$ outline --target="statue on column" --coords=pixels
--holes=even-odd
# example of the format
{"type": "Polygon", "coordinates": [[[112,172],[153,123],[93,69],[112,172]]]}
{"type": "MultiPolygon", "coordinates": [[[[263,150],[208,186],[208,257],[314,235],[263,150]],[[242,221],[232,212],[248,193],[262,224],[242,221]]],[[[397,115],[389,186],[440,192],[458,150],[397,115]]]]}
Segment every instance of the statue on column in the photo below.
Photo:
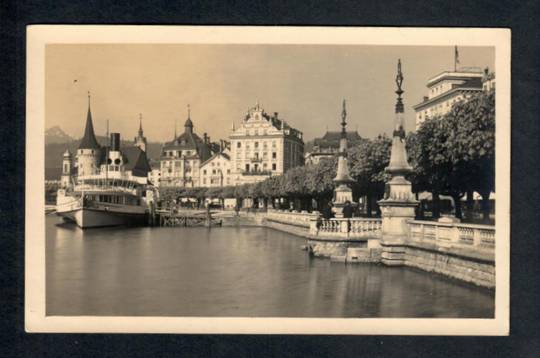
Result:
{"type": "Polygon", "coordinates": [[[378,202],[381,209],[382,217],[382,233],[381,244],[383,248],[382,255],[382,262],[389,265],[402,265],[404,261],[404,250],[400,246],[406,239],[408,235],[408,221],[414,219],[415,215],[415,208],[418,203],[415,199],[411,189],[411,183],[406,179],[406,175],[412,172],[412,168],[408,163],[405,139],[404,122],[404,107],[402,98],[403,90],[402,91],[403,75],[401,69],[401,61],[398,60],[396,81],[397,89],[395,93],[398,95],[395,107],[395,120],[393,134],[390,160],[389,164],[384,171],[390,175],[390,179],[385,186],[385,195],[384,199],[378,202]]]}
{"type": "Polygon", "coordinates": [[[350,206],[352,202],[352,190],[350,186],[354,181],[350,176],[349,172],[347,154],[347,148],[346,119],[347,115],[346,108],[346,101],[343,99],[343,104],[341,118],[342,118],[341,125],[342,126],[339,150],[338,155],[338,161],[337,174],[333,181],[337,184],[334,190],[334,200],[333,204],[336,212],[336,217],[343,217],[343,208],[350,206]]]}

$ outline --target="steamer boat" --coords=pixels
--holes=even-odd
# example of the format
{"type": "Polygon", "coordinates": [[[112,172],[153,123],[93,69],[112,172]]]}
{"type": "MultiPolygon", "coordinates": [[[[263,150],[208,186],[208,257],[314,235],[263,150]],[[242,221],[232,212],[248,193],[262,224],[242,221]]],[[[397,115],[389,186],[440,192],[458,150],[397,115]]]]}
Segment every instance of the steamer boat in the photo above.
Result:
{"type": "Polygon", "coordinates": [[[109,145],[103,147],[97,142],[94,132],[89,98],[88,111],[85,132],[78,148],[75,162],[69,150],[64,153],[61,183],[61,187],[58,191],[57,196],[56,213],[67,221],[75,222],[82,229],[97,227],[124,225],[138,225],[145,224],[153,196],[153,188],[148,179],[148,173],[151,169],[146,154],[146,139],[143,135],[141,122],[139,128],[139,135],[135,140],[135,144],[120,148],[120,133],[111,133],[109,145]]]}

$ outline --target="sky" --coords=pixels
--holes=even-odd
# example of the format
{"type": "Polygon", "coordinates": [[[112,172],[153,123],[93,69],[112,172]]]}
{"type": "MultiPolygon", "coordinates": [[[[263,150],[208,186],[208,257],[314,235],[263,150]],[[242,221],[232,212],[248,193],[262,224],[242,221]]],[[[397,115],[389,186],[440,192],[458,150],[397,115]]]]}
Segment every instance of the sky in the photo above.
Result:
{"type": "MultiPolygon", "coordinates": [[[[88,103],[87,92],[91,92],[91,106],[96,134],[104,136],[108,119],[111,132],[120,132],[123,138],[132,139],[136,134],[139,124],[139,113],[142,113],[144,134],[150,142],[161,142],[173,139],[175,124],[182,133],[189,103],[195,132],[201,135],[206,131],[212,140],[228,138],[233,121],[238,127],[249,108],[258,102],[268,114],[276,112],[293,127],[303,132],[306,141],[323,135],[326,130],[339,130],[342,101],[347,100],[348,130],[357,130],[362,137],[370,137],[391,132],[394,118],[396,65],[399,57],[402,63],[406,131],[414,130],[414,111],[411,106],[419,103],[427,92],[426,84],[428,79],[446,70],[454,70],[454,46],[372,46],[350,45],[240,45],[134,44],[53,44],[46,47],[45,99],[46,103],[46,128],[59,126],[72,137],[79,138],[83,135],[88,103]]],[[[494,47],[458,47],[460,66],[488,67],[494,71],[494,47]]]]}

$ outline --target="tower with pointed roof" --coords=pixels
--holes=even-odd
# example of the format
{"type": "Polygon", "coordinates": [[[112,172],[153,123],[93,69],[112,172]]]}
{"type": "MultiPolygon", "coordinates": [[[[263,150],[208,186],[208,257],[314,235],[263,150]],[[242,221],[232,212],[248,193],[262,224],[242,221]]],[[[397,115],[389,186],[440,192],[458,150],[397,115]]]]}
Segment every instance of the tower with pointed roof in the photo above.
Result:
{"type": "Polygon", "coordinates": [[[398,59],[396,82],[397,88],[396,93],[398,96],[395,108],[395,116],[390,161],[385,170],[390,176],[390,180],[386,184],[387,188],[385,198],[378,202],[381,209],[382,217],[382,237],[381,241],[382,251],[382,262],[388,265],[402,265],[404,262],[404,251],[400,248],[408,234],[408,226],[407,222],[415,217],[415,208],[418,204],[413,195],[411,188],[411,183],[406,179],[406,175],[410,173],[412,169],[408,162],[405,141],[404,118],[404,107],[402,99],[402,95],[404,92],[401,87],[404,79],[401,69],[401,61],[398,59]]]}
{"type": "Polygon", "coordinates": [[[81,140],[78,148],[76,157],[77,163],[78,176],[81,177],[98,174],[99,172],[99,164],[101,156],[101,147],[98,142],[95,135],[94,130],[91,109],[90,98],[90,93],[88,93],[88,105],[87,116],[83,138],[81,140]]]}
{"type": "Polygon", "coordinates": [[[68,148],[66,150],[63,155],[62,166],[61,183],[61,187],[65,189],[71,187],[72,183],[72,170],[73,166],[72,155],[68,148]]]}
{"type": "Polygon", "coordinates": [[[134,145],[138,147],[143,151],[146,152],[147,143],[147,139],[144,135],[142,125],[142,114],[139,114],[139,128],[137,137],[134,138],[134,145]]]}

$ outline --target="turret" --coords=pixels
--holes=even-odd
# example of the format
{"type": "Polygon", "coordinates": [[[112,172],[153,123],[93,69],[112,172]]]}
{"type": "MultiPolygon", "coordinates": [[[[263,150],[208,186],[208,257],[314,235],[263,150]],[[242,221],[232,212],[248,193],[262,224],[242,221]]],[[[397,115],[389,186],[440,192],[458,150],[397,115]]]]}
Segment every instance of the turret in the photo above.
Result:
{"type": "Polygon", "coordinates": [[[61,183],[61,187],[65,189],[71,187],[72,181],[72,174],[71,176],[73,164],[71,152],[67,148],[63,155],[62,168],[61,183]]]}
{"type": "Polygon", "coordinates": [[[145,136],[144,138],[144,135],[142,125],[142,114],[139,114],[139,126],[138,135],[134,140],[134,145],[140,148],[141,150],[146,152],[147,141],[145,136]]]}
{"type": "Polygon", "coordinates": [[[190,118],[190,106],[188,103],[188,117],[184,125],[186,134],[187,133],[192,133],[193,131],[193,123],[190,118]]]}
{"type": "Polygon", "coordinates": [[[79,177],[97,174],[99,170],[99,165],[101,150],[101,148],[96,139],[94,131],[91,111],[90,102],[90,93],[88,93],[88,110],[84,134],[77,151],[78,173],[79,177]]]}

